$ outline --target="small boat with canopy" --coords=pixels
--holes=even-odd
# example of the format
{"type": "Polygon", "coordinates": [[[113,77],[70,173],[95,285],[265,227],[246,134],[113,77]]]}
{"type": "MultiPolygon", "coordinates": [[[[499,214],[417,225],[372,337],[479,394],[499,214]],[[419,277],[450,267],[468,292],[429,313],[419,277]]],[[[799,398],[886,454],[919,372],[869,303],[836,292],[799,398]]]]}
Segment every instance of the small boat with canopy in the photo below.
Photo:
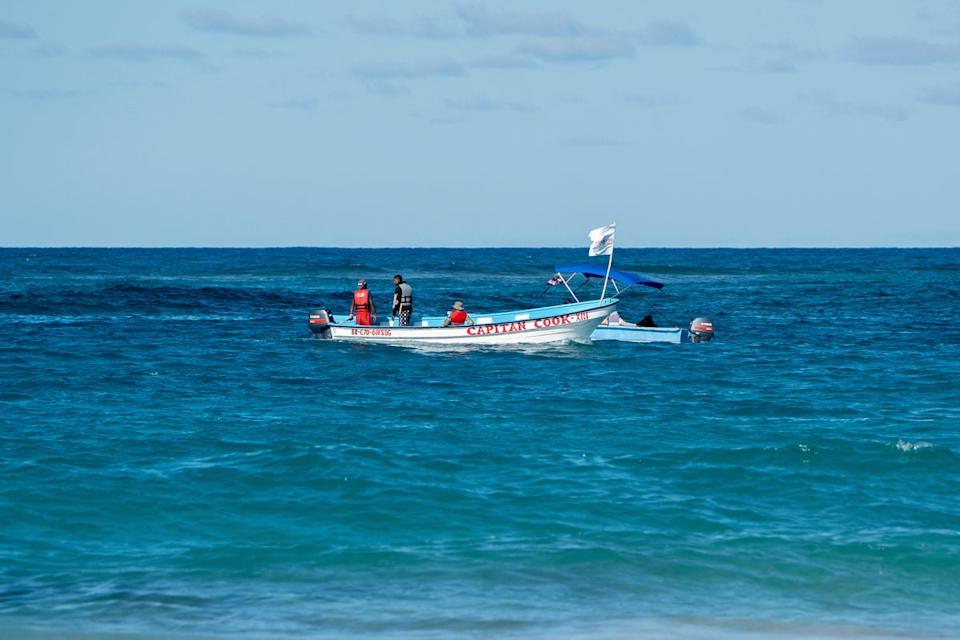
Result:
{"type": "MultiPolygon", "coordinates": [[[[599,324],[590,336],[593,341],[606,341],[611,340],[644,343],[661,343],[703,342],[713,338],[712,322],[706,318],[696,318],[688,329],[677,326],[656,326],[648,313],[639,323],[627,323],[618,312],[614,312],[599,324]]],[[[575,302],[579,302],[583,291],[592,283],[602,280],[612,288],[618,298],[634,287],[644,287],[661,292],[666,284],[648,276],[590,263],[556,265],[556,273],[548,282],[548,288],[562,284],[575,302]]]]}

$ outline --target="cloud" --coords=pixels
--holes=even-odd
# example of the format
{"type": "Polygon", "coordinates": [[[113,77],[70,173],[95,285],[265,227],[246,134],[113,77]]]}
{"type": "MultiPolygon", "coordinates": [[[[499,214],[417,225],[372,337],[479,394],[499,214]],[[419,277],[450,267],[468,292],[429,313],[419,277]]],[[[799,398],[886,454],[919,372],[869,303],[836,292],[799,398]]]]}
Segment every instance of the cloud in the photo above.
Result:
{"type": "Polygon", "coordinates": [[[468,20],[468,32],[474,35],[521,35],[533,37],[515,48],[514,53],[528,56],[543,61],[560,63],[598,62],[635,57],[637,46],[692,46],[700,43],[700,38],[690,27],[677,21],[665,20],[654,21],[637,30],[613,30],[586,24],[560,13],[538,14],[496,13],[477,7],[466,8],[461,5],[459,12],[460,17],[468,20]]]}
{"type": "Polygon", "coordinates": [[[583,22],[563,12],[543,12],[535,13],[492,10],[481,4],[461,3],[455,7],[455,18],[460,24],[444,19],[420,17],[407,21],[386,17],[378,18],[349,16],[346,20],[347,26],[360,33],[384,36],[409,36],[426,38],[519,36],[525,39],[506,55],[482,58],[467,65],[473,68],[500,69],[530,68],[536,66],[536,61],[558,63],[599,62],[634,57],[637,46],[689,46],[701,43],[699,36],[686,24],[672,20],[656,20],[637,30],[615,30],[583,22]]]}
{"type": "Polygon", "coordinates": [[[315,111],[319,103],[316,98],[307,96],[299,96],[290,98],[286,100],[276,102],[268,103],[268,106],[272,108],[305,111],[315,111]]]}
{"type": "Polygon", "coordinates": [[[799,70],[799,66],[795,63],[791,61],[780,59],[771,59],[760,62],[754,69],[754,70],[766,73],[797,73],[799,70]]]}
{"type": "Polygon", "coordinates": [[[539,65],[528,57],[514,53],[500,56],[489,56],[477,59],[469,63],[469,67],[480,69],[524,69],[535,68],[539,65]]]}
{"type": "Polygon", "coordinates": [[[0,38],[15,39],[31,39],[36,37],[36,31],[29,25],[21,23],[17,23],[5,20],[0,20],[0,38]]]}
{"type": "Polygon", "coordinates": [[[465,24],[466,33],[475,36],[491,36],[514,35],[549,37],[564,37],[594,35],[605,30],[585,24],[564,13],[555,12],[549,13],[521,13],[492,11],[479,4],[459,4],[456,9],[456,14],[465,24]]]}
{"type": "Polygon", "coordinates": [[[349,28],[360,34],[393,37],[416,37],[430,39],[439,39],[455,37],[463,34],[462,30],[448,20],[420,16],[405,22],[393,18],[349,16],[343,21],[349,28]]]}
{"type": "Polygon", "coordinates": [[[950,11],[945,12],[935,11],[928,7],[921,7],[916,11],[915,16],[919,20],[929,24],[932,33],[943,36],[954,36],[960,34],[960,24],[955,13],[950,11]]]}
{"type": "Polygon", "coordinates": [[[813,61],[824,57],[823,51],[800,46],[788,41],[780,41],[766,44],[760,46],[760,54],[764,59],[756,65],[756,71],[771,73],[797,73],[801,64],[813,61]]]}
{"type": "Polygon", "coordinates": [[[369,65],[353,69],[354,75],[365,78],[406,78],[447,75],[465,75],[467,69],[517,69],[538,67],[538,62],[563,64],[580,63],[597,63],[634,57],[638,46],[689,46],[701,43],[699,36],[686,24],[671,20],[656,20],[637,30],[614,30],[585,23],[563,12],[543,12],[535,13],[492,10],[481,4],[461,3],[454,10],[459,25],[445,19],[421,17],[406,21],[388,17],[346,17],[345,24],[356,32],[382,36],[408,36],[425,38],[518,36],[524,38],[508,54],[483,57],[464,64],[451,63],[439,69],[423,70],[403,64],[369,65]]]}
{"type": "Polygon", "coordinates": [[[464,21],[466,33],[473,36],[526,36],[534,39],[520,45],[518,51],[540,59],[559,62],[592,61],[633,57],[636,46],[691,46],[700,44],[701,40],[691,27],[681,22],[672,20],[656,20],[637,30],[614,30],[582,22],[564,13],[524,13],[492,11],[481,5],[462,4],[457,7],[457,16],[464,21]]]}
{"type": "Polygon", "coordinates": [[[113,80],[108,83],[108,86],[126,89],[169,89],[173,87],[169,82],[158,81],[123,80],[113,80]]]}
{"type": "Polygon", "coordinates": [[[42,45],[38,45],[31,50],[36,56],[49,58],[62,56],[66,51],[64,46],[52,44],[46,44],[42,45]]]}
{"type": "Polygon", "coordinates": [[[490,100],[484,97],[478,97],[466,99],[453,99],[445,100],[444,103],[448,108],[456,111],[469,112],[504,112],[527,113],[532,112],[531,108],[518,102],[490,100]]]}
{"type": "Polygon", "coordinates": [[[905,121],[910,115],[910,110],[904,107],[893,105],[884,105],[869,103],[862,103],[846,101],[838,99],[828,93],[819,92],[808,94],[802,94],[798,97],[802,102],[822,108],[829,115],[843,117],[866,117],[877,118],[889,121],[905,121]]]}
{"type": "Polygon", "coordinates": [[[355,66],[352,70],[352,74],[362,79],[409,79],[431,77],[458,77],[466,75],[467,71],[464,66],[453,60],[441,58],[423,59],[409,63],[375,63],[355,66]]]}
{"type": "Polygon", "coordinates": [[[300,37],[312,35],[312,30],[304,24],[291,21],[275,15],[267,14],[254,18],[243,18],[222,10],[207,9],[183,12],[182,17],[187,24],[197,30],[240,36],[267,37],[300,37]]]}
{"type": "Polygon", "coordinates": [[[572,147],[607,147],[622,146],[626,143],[624,141],[602,136],[581,135],[565,138],[562,142],[563,146],[572,147]]]}
{"type": "Polygon", "coordinates": [[[99,58],[143,62],[164,59],[187,61],[199,61],[204,59],[205,55],[199,51],[190,47],[176,46],[125,44],[117,44],[113,45],[105,45],[96,47],[91,50],[93,56],[99,58]]]}
{"type": "Polygon", "coordinates": [[[365,79],[364,83],[370,91],[374,94],[385,97],[397,97],[410,94],[410,89],[405,85],[391,81],[379,79],[365,79]]]}
{"type": "Polygon", "coordinates": [[[856,63],[872,65],[927,65],[939,63],[960,61],[960,45],[946,45],[913,38],[884,36],[854,38],[841,48],[840,52],[843,57],[856,63]]]}
{"type": "Polygon", "coordinates": [[[628,38],[611,36],[578,36],[559,38],[543,38],[522,43],[516,48],[515,52],[545,61],[560,63],[599,62],[615,59],[632,58],[635,54],[635,46],[628,38]]]}
{"type": "Polygon", "coordinates": [[[776,124],[781,121],[776,115],[769,111],[756,106],[752,106],[740,110],[740,117],[750,123],[766,125],[776,124]]]}
{"type": "Polygon", "coordinates": [[[431,124],[444,125],[454,125],[463,123],[468,120],[463,116],[441,116],[430,119],[431,124]]]}
{"type": "Polygon", "coordinates": [[[287,56],[288,54],[280,51],[257,48],[241,47],[243,48],[235,48],[229,51],[227,55],[232,58],[243,59],[251,59],[262,60],[273,59],[287,56]]]}
{"type": "Polygon", "coordinates": [[[466,76],[468,71],[465,66],[455,61],[443,58],[423,59],[408,63],[374,63],[356,66],[350,71],[353,75],[366,85],[369,90],[378,95],[392,97],[409,94],[409,87],[397,82],[399,80],[409,80],[425,78],[454,78],[466,76]]]}
{"type": "Polygon", "coordinates": [[[74,90],[52,89],[35,89],[31,90],[7,90],[3,92],[10,97],[36,101],[43,101],[74,98],[81,94],[74,90]]]}
{"type": "Polygon", "coordinates": [[[634,44],[646,46],[690,46],[700,44],[701,39],[690,26],[675,20],[655,20],[640,29],[631,30],[615,30],[583,22],[563,12],[545,12],[535,13],[492,10],[480,3],[461,3],[456,6],[454,19],[443,18],[419,17],[404,21],[389,17],[366,17],[348,16],[344,23],[354,31],[369,35],[432,38],[448,38],[460,36],[485,37],[518,36],[549,39],[628,38],[634,44]]]}
{"type": "Polygon", "coordinates": [[[680,104],[681,102],[678,98],[667,96],[662,96],[650,94],[627,94],[623,99],[630,104],[643,108],[650,109],[673,106],[680,104]]]}
{"type": "Polygon", "coordinates": [[[929,104],[941,106],[947,106],[960,108],[960,85],[952,87],[934,87],[926,89],[921,95],[919,101],[929,104]]]}
{"type": "Polygon", "coordinates": [[[438,18],[421,16],[404,21],[389,17],[368,17],[348,16],[344,22],[352,30],[361,34],[393,37],[402,36],[428,38],[448,38],[462,36],[487,37],[498,36],[570,37],[604,33],[605,29],[585,24],[563,13],[521,13],[490,10],[481,4],[463,3],[456,6],[454,16],[449,18],[438,18]]]}
{"type": "Polygon", "coordinates": [[[657,20],[650,23],[638,32],[637,39],[641,45],[650,46],[695,46],[701,44],[701,39],[692,28],[681,22],[670,20],[657,20]]]}

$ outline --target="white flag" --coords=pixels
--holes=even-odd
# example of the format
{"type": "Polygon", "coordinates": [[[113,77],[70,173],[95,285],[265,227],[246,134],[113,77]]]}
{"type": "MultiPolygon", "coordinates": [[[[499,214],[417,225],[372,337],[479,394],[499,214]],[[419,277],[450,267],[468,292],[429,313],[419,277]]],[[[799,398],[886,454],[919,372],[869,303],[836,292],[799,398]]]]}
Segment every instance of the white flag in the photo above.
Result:
{"type": "Polygon", "coordinates": [[[614,247],[615,231],[616,224],[614,223],[609,225],[592,230],[588,236],[591,242],[589,250],[589,256],[607,255],[611,255],[614,247]]]}

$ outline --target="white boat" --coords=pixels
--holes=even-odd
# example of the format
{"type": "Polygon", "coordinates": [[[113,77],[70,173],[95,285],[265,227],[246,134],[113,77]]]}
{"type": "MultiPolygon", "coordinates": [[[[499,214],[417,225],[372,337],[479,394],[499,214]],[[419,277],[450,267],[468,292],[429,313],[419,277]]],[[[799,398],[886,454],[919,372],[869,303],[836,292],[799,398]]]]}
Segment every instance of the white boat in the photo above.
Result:
{"type": "MultiPolygon", "coordinates": [[[[713,338],[713,325],[709,318],[700,317],[693,320],[688,329],[677,326],[647,326],[619,321],[619,314],[615,314],[616,322],[602,321],[590,336],[592,341],[606,341],[610,340],[643,343],[664,343],[707,342],[713,338]]],[[[547,283],[551,285],[563,284],[575,301],[579,301],[577,292],[583,286],[595,279],[607,279],[618,297],[634,286],[648,287],[659,291],[663,289],[664,283],[643,275],[587,263],[556,265],[556,275],[547,283]],[[574,280],[578,275],[585,280],[581,283],[574,280]]]]}
{"type": "Polygon", "coordinates": [[[309,328],[317,337],[362,342],[391,343],[406,344],[411,343],[457,345],[483,344],[489,345],[526,344],[581,340],[586,341],[601,322],[616,310],[619,301],[614,297],[595,300],[513,311],[476,315],[473,325],[443,326],[444,316],[424,317],[409,326],[400,326],[391,322],[374,325],[358,325],[355,320],[335,321],[331,313],[325,310],[311,311],[309,317],[309,328]]]}

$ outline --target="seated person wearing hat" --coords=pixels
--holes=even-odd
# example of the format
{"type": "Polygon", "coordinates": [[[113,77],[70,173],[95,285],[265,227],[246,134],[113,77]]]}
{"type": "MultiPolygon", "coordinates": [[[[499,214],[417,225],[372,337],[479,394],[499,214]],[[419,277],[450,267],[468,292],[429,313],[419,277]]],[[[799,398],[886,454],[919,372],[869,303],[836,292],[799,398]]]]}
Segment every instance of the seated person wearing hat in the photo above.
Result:
{"type": "Polygon", "coordinates": [[[449,311],[443,322],[443,326],[452,326],[473,325],[474,323],[465,310],[464,310],[462,301],[455,301],[451,311],[449,311]]]}

